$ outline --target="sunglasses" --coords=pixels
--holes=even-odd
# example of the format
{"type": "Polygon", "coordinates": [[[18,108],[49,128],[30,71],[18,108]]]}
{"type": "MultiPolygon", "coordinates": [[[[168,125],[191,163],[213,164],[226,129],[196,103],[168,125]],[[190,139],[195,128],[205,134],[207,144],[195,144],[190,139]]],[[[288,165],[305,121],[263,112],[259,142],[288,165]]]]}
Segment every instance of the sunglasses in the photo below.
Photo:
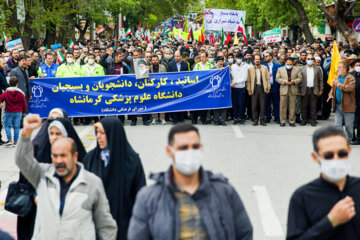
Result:
{"type": "Polygon", "coordinates": [[[309,58],[306,60],[314,60],[314,58],[309,58]]]}
{"type": "MultiPolygon", "coordinates": [[[[344,150],[341,150],[336,153],[339,159],[340,158],[346,158],[348,155],[349,154],[348,151],[344,150]]],[[[326,160],[330,160],[334,158],[335,154],[334,152],[327,152],[323,154],[323,158],[326,160]]]]}

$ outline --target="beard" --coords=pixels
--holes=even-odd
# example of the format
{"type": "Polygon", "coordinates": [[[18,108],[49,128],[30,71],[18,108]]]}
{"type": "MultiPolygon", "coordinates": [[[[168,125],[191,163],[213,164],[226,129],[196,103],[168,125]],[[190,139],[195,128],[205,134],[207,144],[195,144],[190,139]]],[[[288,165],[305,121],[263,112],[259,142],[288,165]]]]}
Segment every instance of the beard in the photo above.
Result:
{"type": "Polygon", "coordinates": [[[56,173],[61,177],[64,178],[70,175],[73,171],[74,167],[74,163],[71,164],[71,166],[67,167],[65,163],[60,163],[55,165],[55,169],[56,173]],[[58,168],[62,168],[64,170],[59,170],[58,168]]]}

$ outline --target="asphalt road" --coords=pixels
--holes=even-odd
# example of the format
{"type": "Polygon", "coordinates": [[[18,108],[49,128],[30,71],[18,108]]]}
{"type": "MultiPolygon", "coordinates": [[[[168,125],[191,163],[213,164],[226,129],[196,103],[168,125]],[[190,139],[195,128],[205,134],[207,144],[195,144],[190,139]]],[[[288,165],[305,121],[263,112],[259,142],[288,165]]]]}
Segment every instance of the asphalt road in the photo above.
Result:
{"type": "MultiPolygon", "coordinates": [[[[319,176],[319,166],[313,162],[310,156],[312,149],[311,136],[316,128],[309,126],[301,126],[280,128],[278,124],[272,123],[265,127],[261,126],[253,127],[249,121],[246,125],[236,126],[228,124],[228,126],[198,125],[204,147],[204,167],[209,170],[223,173],[238,192],[243,201],[251,220],[254,230],[254,239],[258,240],[273,239],[284,239],[286,234],[286,225],[289,200],[295,189],[319,176]]],[[[167,135],[172,125],[140,126],[130,127],[128,123],[125,127],[128,138],[132,146],[140,154],[147,177],[152,172],[165,171],[172,162],[165,154],[165,147],[167,143],[167,135]]],[[[18,178],[18,169],[14,163],[14,149],[0,146],[0,179],[3,185],[0,191],[0,204],[4,201],[8,183],[18,178]]],[[[15,234],[16,220],[15,216],[7,212],[0,205],[0,228],[15,234]]],[[[92,126],[77,126],[76,129],[88,150],[95,146],[96,142],[92,126]]],[[[351,155],[352,168],[350,174],[356,176],[360,175],[360,146],[355,146],[351,155]]],[[[329,125],[334,123],[333,117],[329,120],[320,122],[319,126],[329,125]]]]}

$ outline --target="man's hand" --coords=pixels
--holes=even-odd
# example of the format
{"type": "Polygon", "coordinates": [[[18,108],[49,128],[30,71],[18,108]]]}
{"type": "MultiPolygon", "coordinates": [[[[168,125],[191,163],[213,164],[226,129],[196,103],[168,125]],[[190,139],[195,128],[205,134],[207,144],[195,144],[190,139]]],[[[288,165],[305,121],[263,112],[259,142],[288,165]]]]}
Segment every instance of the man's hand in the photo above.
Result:
{"type": "Polygon", "coordinates": [[[236,85],[236,82],[232,83],[231,82],[230,86],[233,87],[236,85]]]}
{"type": "Polygon", "coordinates": [[[1,110],[3,107],[4,109],[4,104],[2,102],[0,105],[1,110]]]}
{"type": "Polygon", "coordinates": [[[356,214],[356,212],[354,206],[355,204],[352,198],[348,196],[345,197],[345,198],[337,202],[331,210],[328,215],[328,217],[329,215],[331,220],[331,218],[336,221],[335,222],[331,221],[331,222],[334,228],[336,224],[337,224],[341,225],[347,222],[353,218],[356,214]]]}
{"type": "Polygon", "coordinates": [[[319,92],[318,95],[321,96],[322,94],[322,92],[319,92]]]}
{"type": "Polygon", "coordinates": [[[46,74],[41,74],[38,76],[42,78],[46,77],[46,74]]]}
{"type": "Polygon", "coordinates": [[[33,80],[35,79],[35,76],[32,76],[28,79],[33,80]]]}
{"type": "Polygon", "coordinates": [[[23,128],[22,133],[21,133],[23,137],[28,138],[30,138],[33,130],[34,130],[40,126],[42,122],[40,116],[41,115],[35,114],[29,114],[28,116],[24,118],[23,123],[23,128]]]}
{"type": "Polygon", "coordinates": [[[333,81],[332,79],[333,85],[338,86],[336,85],[340,82],[338,80],[334,79],[333,81]]]}
{"type": "Polygon", "coordinates": [[[247,93],[250,95],[248,96],[252,96],[252,93],[251,92],[247,93]]]}
{"type": "Polygon", "coordinates": [[[328,97],[327,102],[331,101],[330,100],[334,98],[332,94],[329,94],[328,97]]]}
{"type": "Polygon", "coordinates": [[[37,195],[34,199],[34,202],[36,206],[38,202],[38,197],[37,195]]]}
{"type": "Polygon", "coordinates": [[[32,96],[29,96],[30,101],[32,98],[32,96]]]}

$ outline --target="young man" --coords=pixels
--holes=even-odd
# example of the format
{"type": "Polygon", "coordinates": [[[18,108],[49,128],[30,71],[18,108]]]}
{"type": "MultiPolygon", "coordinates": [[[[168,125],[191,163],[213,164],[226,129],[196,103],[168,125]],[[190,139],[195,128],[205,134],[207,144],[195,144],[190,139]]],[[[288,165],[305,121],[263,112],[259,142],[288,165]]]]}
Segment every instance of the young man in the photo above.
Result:
{"type": "Polygon", "coordinates": [[[154,185],[142,188],[136,198],[128,233],[128,240],[151,239],[226,239],[248,240],[252,239],[252,227],[245,209],[236,191],[221,174],[214,174],[210,171],[206,171],[201,167],[202,159],[202,146],[198,129],[190,124],[178,124],[170,130],[166,152],[172,160],[172,165],[167,172],[152,175],[151,178],[157,181],[154,185]]]}
{"type": "Polygon", "coordinates": [[[117,230],[116,223],[111,215],[108,202],[101,179],[86,170],[82,164],[77,162],[78,155],[76,143],[70,138],[62,138],[55,141],[52,145],[51,150],[52,164],[41,164],[33,158],[33,146],[31,140],[32,132],[41,125],[41,119],[39,115],[35,114],[31,114],[24,118],[23,128],[16,151],[15,158],[17,164],[21,172],[34,187],[38,195],[36,219],[33,239],[89,239],[94,240],[98,238],[105,240],[109,239],[116,240],[117,230]]]}
{"type": "Polygon", "coordinates": [[[320,165],[321,176],[313,181],[297,189],[291,198],[290,202],[288,218],[287,240],[306,239],[349,240],[360,239],[360,222],[356,214],[356,210],[360,208],[360,179],[349,176],[351,147],[343,131],[334,126],[329,126],[318,129],[313,136],[313,146],[314,150],[311,154],[314,161],[320,165]]]}

